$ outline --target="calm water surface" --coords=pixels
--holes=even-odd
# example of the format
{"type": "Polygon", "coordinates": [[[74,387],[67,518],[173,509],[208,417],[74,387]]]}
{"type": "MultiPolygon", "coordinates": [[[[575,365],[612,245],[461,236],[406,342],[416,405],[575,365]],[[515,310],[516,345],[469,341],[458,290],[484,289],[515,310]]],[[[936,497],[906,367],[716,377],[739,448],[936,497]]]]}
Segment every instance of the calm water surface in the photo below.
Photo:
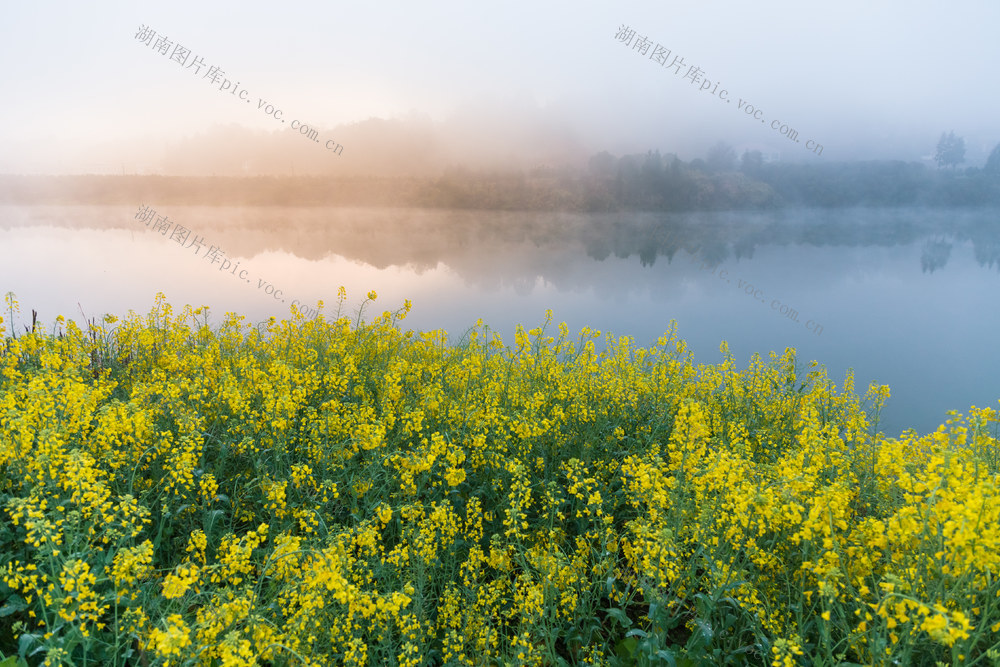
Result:
{"type": "Polygon", "coordinates": [[[538,325],[548,307],[575,332],[586,325],[650,345],[675,321],[699,362],[718,363],[724,339],[742,366],[753,353],[796,347],[801,361],[819,360],[839,386],[848,368],[853,368],[860,393],[872,381],[891,386],[892,395],[880,427],[893,435],[910,426],[922,432],[934,429],[952,409],[966,412],[970,405],[999,407],[1000,354],[996,343],[1000,326],[1000,214],[995,210],[806,210],[759,213],[578,215],[383,209],[161,207],[147,222],[136,218],[139,207],[0,207],[0,292],[13,291],[22,307],[21,323],[33,308],[48,327],[59,313],[77,321],[107,313],[148,312],[160,290],[177,309],[185,304],[209,306],[217,319],[234,310],[255,321],[287,316],[293,301],[313,306],[321,299],[335,312],[338,286],[348,289],[347,312],[353,312],[369,290],[378,291],[377,310],[396,309],[408,298],[415,304],[405,326],[420,330],[443,328],[459,339],[479,317],[511,342],[515,324],[538,325]]]}

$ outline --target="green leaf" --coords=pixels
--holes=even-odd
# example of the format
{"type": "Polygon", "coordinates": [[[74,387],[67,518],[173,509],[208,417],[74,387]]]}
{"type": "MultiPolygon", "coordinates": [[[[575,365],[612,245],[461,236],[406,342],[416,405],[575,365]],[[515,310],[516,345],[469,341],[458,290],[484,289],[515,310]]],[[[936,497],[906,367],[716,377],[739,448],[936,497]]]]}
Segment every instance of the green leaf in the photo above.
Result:
{"type": "Polygon", "coordinates": [[[660,649],[655,655],[662,660],[671,667],[677,667],[677,663],[673,652],[668,649],[660,649]]]}
{"type": "Polygon", "coordinates": [[[713,638],[714,634],[712,627],[710,623],[703,619],[698,618],[694,620],[695,624],[707,640],[711,640],[713,638]]]}
{"type": "Polygon", "coordinates": [[[618,656],[633,659],[639,642],[633,637],[631,637],[626,639],[619,641],[616,646],[618,656]]]}
{"type": "Polygon", "coordinates": [[[618,621],[622,627],[627,628],[633,624],[623,609],[619,608],[608,608],[606,611],[608,615],[618,621]]]}
{"type": "MultiPolygon", "coordinates": [[[[25,610],[28,606],[24,599],[17,595],[10,595],[0,607],[0,618],[8,616],[21,611],[25,610]]],[[[0,667],[4,667],[2,663],[0,663],[0,667]]]]}
{"type": "Polygon", "coordinates": [[[19,648],[18,652],[20,657],[24,658],[32,644],[39,643],[41,636],[37,634],[23,633],[19,639],[19,648]]]}

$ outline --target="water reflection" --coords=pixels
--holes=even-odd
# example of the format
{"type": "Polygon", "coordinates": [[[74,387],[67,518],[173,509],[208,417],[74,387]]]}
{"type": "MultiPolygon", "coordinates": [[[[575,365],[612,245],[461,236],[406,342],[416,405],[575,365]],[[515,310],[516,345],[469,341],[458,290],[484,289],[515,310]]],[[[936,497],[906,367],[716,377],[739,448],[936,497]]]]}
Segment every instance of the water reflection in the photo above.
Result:
{"type": "Polygon", "coordinates": [[[921,259],[921,265],[924,272],[933,272],[944,267],[947,263],[951,253],[952,247],[952,243],[939,239],[933,239],[925,242],[923,248],[921,259]]]}
{"type": "MultiPolygon", "coordinates": [[[[173,225],[181,226],[235,257],[252,257],[267,251],[282,251],[314,262],[335,255],[380,268],[408,266],[419,272],[444,264],[458,269],[476,284],[522,278],[525,265],[507,261],[527,248],[557,252],[583,250],[587,258],[600,262],[612,257],[637,260],[640,267],[651,267],[683,251],[714,267],[730,259],[750,260],[759,246],[859,247],[909,245],[925,240],[920,262],[923,269],[932,273],[947,265],[952,243],[970,242],[978,265],[1000,268],[1000,229],[998,211],[991,209],[877,209],[783,210],[768,212],[719,212],[587,214],[486,211],[451,211],[420,209],[348,209],[263,207],[251,208],[170,206],[152,210],[173,225]]],[[[16,207],[0,207],[0,229],[42,225],[80,229],[126,229],[133,233],[152,232],[157,220],[136,220],[137,209],[111,206],[58,206],[16,207]]],[[[544,254],[530,270],[549,281],[561,282],[553,272],[558,269],[544,254]]]]}

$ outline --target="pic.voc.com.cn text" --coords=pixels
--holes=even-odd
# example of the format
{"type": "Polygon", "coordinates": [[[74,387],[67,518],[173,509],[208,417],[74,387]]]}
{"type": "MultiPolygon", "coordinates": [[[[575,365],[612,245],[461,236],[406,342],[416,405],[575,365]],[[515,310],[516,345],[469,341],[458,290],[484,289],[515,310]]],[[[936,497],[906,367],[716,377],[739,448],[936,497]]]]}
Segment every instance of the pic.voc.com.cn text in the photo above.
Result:
{"type": "MultiPolygon", "coordinates": [[[[673,69],[673,75],[690,80],[692,85],[698,85],[698,92],[707,92],[730,105],[734,101],[728,90],[720,87],[719,80],[713,81],[706,77],[706,73],[697,66],[687,65],[684,58],[658,43],[654,43],[645,36],[637,35],[636,30],[622,24],[614,36],[616,40],[630,47],[634,51],[644,56],[648,54],[648,59],[669,70],[673,69]]],[[[770,129],[796,143],[801,143],[798,131],[782,121],[773,118],[770,122],[770,129]]],[[[767,119],[763,111],[742,98],[736,98],[737,108],[748,116],[766,125],[767,119]]],[[[824,146],[810,139],[805,141],[805,148],[817,155],[822,155],[824,146]]]]}

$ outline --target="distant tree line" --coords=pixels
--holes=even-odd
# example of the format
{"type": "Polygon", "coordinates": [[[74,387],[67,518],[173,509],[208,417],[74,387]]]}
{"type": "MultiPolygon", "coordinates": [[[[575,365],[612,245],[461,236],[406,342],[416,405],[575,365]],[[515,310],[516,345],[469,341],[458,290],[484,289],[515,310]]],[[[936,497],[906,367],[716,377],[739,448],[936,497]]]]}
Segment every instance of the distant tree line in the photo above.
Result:
{"type": "Polygon", "coordinates": [[[719,142],[704,157],[685,162],[674,155],[651,151],[617,157],[605,151],[592,156],[585,167],[541,167],[525,171],[478,171],[455,167],[436,177],[247,177],[91,176],[0,176],[0,202],[19,204],[121,204],[158,203],[260,206],[414,206],[427,208],[598,212],[639,211],[758,210],[792,206],[823,207],[882,206],[967,206],[1000,205],[1000,144],[991,152],[983,168],[956,168],[964,159],[964,141],[952,133],[941,136],[935,157],[938,170],[917,162],[883,161],[793,163],[767,162],[759,151],[747,151],[738,157],[732,147],[719,142]]]}
{"type": "Polygon", "coordinates": [[[455,169],[421,189],[421,204],[451,207],[540,210],[559,209],[593,212],[764,209],[792,206],[827,207],[875,206],[967,206],[1000,205],[1000,144],[992,151],[984,167],[960,170],[955,167],[965,149],[946,137],[948,145],[939,154],[938,164],[949,169],[934,169],[922,163],[898,161],[820,162],[809,164],[766,162],[759,151],[748,151],[738,158],[732,148],[722,143],[712,148],[705,157],[686,162],[671,154],[662,155],[657,151],[616,157],[604,151],[591,157],[585,170],[543,169],[503,176],[455,169]]]}

